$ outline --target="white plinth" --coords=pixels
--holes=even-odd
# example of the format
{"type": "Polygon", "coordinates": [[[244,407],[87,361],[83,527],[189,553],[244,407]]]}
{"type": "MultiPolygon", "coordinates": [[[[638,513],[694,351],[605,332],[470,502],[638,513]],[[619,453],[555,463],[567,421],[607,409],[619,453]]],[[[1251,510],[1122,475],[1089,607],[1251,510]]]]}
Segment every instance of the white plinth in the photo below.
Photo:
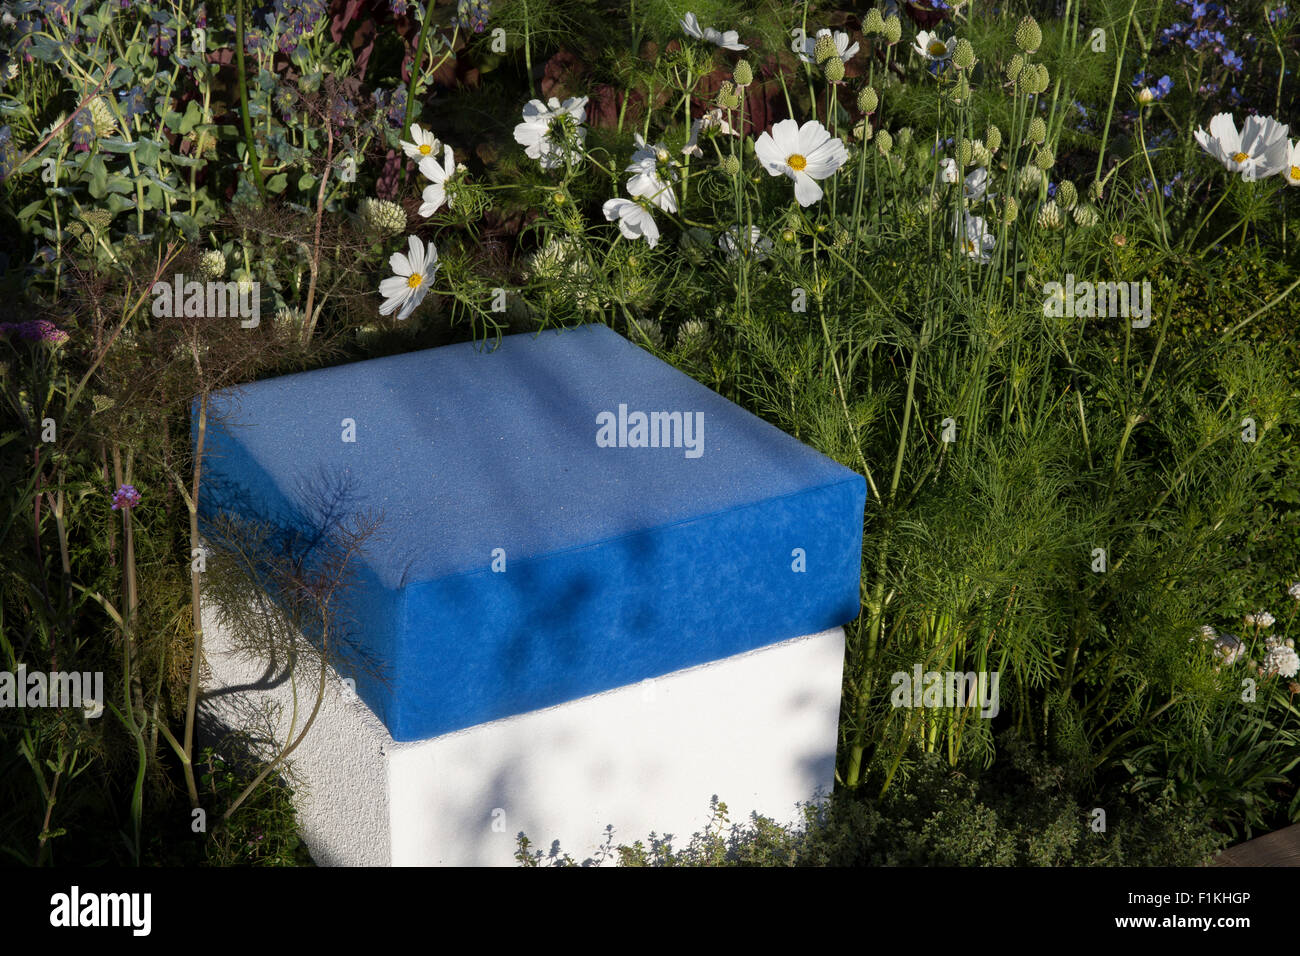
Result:
{"type": "MultiPolygon", "coordinates": [[[[315,860],[322,865],[515,865],[516,834],[526,832],[535,850],[548,851],[554,839],[579,862],[593,855],[604,841],[605,826],[614,826],[614,845],[671,832],[679,846],[706,824],[712,794],[727,803],[733,822],[757,812],[787,824],[797,818],[796,804],[832,789],[844,646],[843,629],[835,628],[629,686],[419,742],[396,743],[370,709],[331,671],[323,704],[308,736],[290,757],[300,830],[315,860]]],[[[286,674],[235,654],[210,613],[205,613],[206,657],[211,674],[202,706],[216,719],[263,739],[288,737],[294,686],[286,674]]],[[[300,728],[313,703],[318,673],[306,668],[296,677],[300,728]]]]}

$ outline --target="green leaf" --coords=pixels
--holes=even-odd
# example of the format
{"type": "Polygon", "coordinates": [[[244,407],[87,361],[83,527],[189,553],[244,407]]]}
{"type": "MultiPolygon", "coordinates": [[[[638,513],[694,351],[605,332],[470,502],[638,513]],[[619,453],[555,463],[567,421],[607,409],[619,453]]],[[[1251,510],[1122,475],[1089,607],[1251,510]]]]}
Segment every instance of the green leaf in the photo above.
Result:
{"type": "Polygon", "coordinates": [[[182,135],[187,135],[204,119],[202,109],[197,100],[191,100],[188,105],[184,116],[177,131],[182,135]]]}
{"type": "Polygon", "coordinates": [[[137,142],[136,158],[138,162],[144,165],[152,167],[157,165],[160,152],[160,145],[154,141],[142,140],[137,142]]]}
{"type": "Polygon", "coordinates": [[[304,173],[300,178],[297,184],[298,191],[306,191],[312,188],[316,181],[316,177],[310,173],[304,173]]]}
{"type": "Polygon", "coordinates": [[[198,223],[195,218],[185,213],[177,212],[173,212],[170,217],[172,222],[180,229],[188,242],[194,243],[198,241],[198,223]]]}
{"type": "Polygon", "coordinates": [[[274,175],[267,181],[266,185],[269,192],[276,194],[283,192],[287,185],[287,174],[282,172],[274,175]]]}
{"type": "Polygon", "coordinates": [[[108,191],[108,173],[102,156],[96,155],[89,162],[87,170],[89,177],[88,190],[93,199],[103,199],[108,191]]]}
{"type": "Polygon", "coordinates": [[[128,143],[119,137],[105,137],[98,140],[98,146],[105,152],[121,154],[126,154],[134,152],[140,144],[138,142],[128,143]]]}
{"type": "Polygon", "coordinates": [[[37,212],[45,203],[45,198],[43,197],[23,207],[17,214],[18,221],[25,221],[33,217],[37,212]]]}

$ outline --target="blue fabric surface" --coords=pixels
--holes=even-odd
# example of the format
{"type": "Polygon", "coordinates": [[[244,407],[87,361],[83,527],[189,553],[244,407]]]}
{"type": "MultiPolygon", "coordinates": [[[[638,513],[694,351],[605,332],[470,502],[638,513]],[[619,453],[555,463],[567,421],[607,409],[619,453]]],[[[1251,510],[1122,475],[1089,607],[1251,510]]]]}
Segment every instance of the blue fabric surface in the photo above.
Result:
{"type": "MultiPolygon", "coordinates": [[[[383,512],[381,531],[362,557],[343,612],[358,653],[335,662],[397,740],[418,740],[598,692],[844,623],[857,616],[865,480],[689,378],[603,326],[506,337],[493,352],[468,343],[267,380],[212,396],[200,507],[206,525],[221,510],[275,524],[286,534],[309,536],[332,516],[383,512]],[[605,411],[617,423],[621,404],[635,442],[635,412],[681,412],[703,422],[702,445],[686,447],[599,447],[597,437],[605,411]],[[343,442],[344,418],[355,423],[355,442],[343,442]],[[505,572],[492,571],[495,549],[504,549],[505,572]],[[801,548],[806,572],[792,569],[801,548]]],[[[618,440],[617,424],[602,435],[618,440]]]]}

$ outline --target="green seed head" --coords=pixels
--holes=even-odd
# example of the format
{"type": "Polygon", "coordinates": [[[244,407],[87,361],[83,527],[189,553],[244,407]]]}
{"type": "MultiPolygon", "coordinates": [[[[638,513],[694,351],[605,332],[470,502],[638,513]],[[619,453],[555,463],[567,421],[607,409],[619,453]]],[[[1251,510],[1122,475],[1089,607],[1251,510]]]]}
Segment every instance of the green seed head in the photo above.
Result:
{"type": "Polygon", "coordinates": [[[1098,224],[1099,218],[1097,210],[1092,206],[1088,204],[1084,204],[1076,207],[1073,211],[1073,217],[1076,224],[1082,228],[1090,228],[1098,224]]]}
{"type": "Polygon", "coordinates": [[[1061,207],[1067,210],[1071,210],[1076,206],[1078,199],[1077,189],[1073,183],[1067,180],[1060,183],[1058,187],[1056,197],[1061,207]]]}
{"type": "Polygon", "coordinates": [[[888,45],[894,45],[900,41],[902,33],[901,21],[897,15],[893,15],[884,20],[883,36],[888,45]]]}
{"type": "Polygon", "coordinates": [[[753,72],[751,67],[747,61],[742,60],[737,63],[733,72],[733,78],[737,86],[743,87],[747,86],[753,82],[753,72]]]}
{"type": "Polygon", "coordinates": [[[727,155],[722,162],[722,169],[725,174],[730,177],[738,176],[740,170],[740,163],[738,158],[733,155],[727,155]]]}
{"type": "Polygon", "coordinates": [[[893,145],[893,137],[887,130],[881,129],[876,134],[876,145],[882,155],[888,155],[892,149],[893,145]]]}
{"type": "Polygon", "coordinates": [[[878,8],[873,7],[868,13],[863,23],[862,29],[864,34],[869,36],[883,33],[885,29],[885,24],[878,8]]]}
{"type": "Polygon", "coordinates": [[[897,132],[894,137],[894,146],[901,151],[906,151],[911,144],[913,139],[913,131],[911,127],[904,127],[897,132]]]}
{"type": "Polygon", "coordinates": [[[992,164],[993,158],[992,152],[987,147],[981,140],[976,140],[972,142],[972,164],[981,167],[986,167],[992,164]]]}
{"type": "Polygon", "coordinates": [[[837,55],[838,50],[835,44],[833,36],[828,33],[816,37],[813,53],[813,58],[818,65],[837,55]]]}
{"type": "Polygon", "coordinates": [[[1035,145],[1040,145],[1045,141],[1047,133],[1045,122],[1039,117],[1034,117],[1029,123],[1027,128],[1026,137],[1027,141],[1035,145]]]}
{"type": "Polygon", "coordinates": [[[968,139],[963,138],[958,145],[957,156],[959,165],[963,167],[971,165],[972,159],[972,142],[968,139]]]}
{"type": "Polygon", "coordinates": [[[1050,77],[1046,66],[1042,64],[1032,64],[1033,74],[1032,81],[1025,81],[1022,76],[1022,82],[1027,93],[1034,94],[1040,94],[1047,90],[1050,84],[1050,77]]]}
{"type": "Polygon", "coordinates": [[[864,142],[869,142],[873,137],[874,131],[870,122],[865,118],[856,123],[853,129],[854,136],[864,142]]]}
{"type": "Polygon", "coordinates": [[[857,103],[859,111],[865,114],[873,113],[877,109],[879,100],[878,95],[873,87],[867,86],[858,94],[857,103]]]}
{"type": "Polygon", "coordinates": [[[1018,204],[1016,199],[1011,196],[1006,196],[1004,202],[1002,212],[1002,222],[1007,225],[1012,225],[1016,220],[1018,213],[1018,204]]]}
{"type": "Polygon", "coordinates": [[[1104,183],[1100,180],[1096,180],[1089,186],[1088,193],[1089,197],[1095,202],[1101,201],[1104,197],[1104,183]]]}
{"type": "Polygon", "coordinates": [[[1042,35],[1041,30],[1032,16],[1025,16],[1021,21],[1015,33],[1015,42],[1020,50],[1027,53],[1032,53],[1038,50],[1042,42],[1042,35]]]}
{"type": "Polygon", "coordinates": [[[1014,54],[1008,62],[1005,68],[1005,75],[1008,82],[1016,82],[1024,67],[1024,58],[1019,54],[1014,54]]]}
{"type": "Polygon", "coordinates": [[[1002,135],[998,127],[994,125],[989,125],[986,130],[986,134],[984,138],[985,144],[990,152],[994,153],[1001,147],[1002,141],[1002,135]]]}
{"type": "Polygon", "coordinates": [[[1053,151],[1049,148],[1045,146],[1039,148],[1035,153],[1033,160],[1033,164],[1041,170],[1046,171],[1051,169],[1055,163],[1055,156],[1053,151]]]}
{"type": "Polygon", "coordinates": [[[968,70],[977,63],[973,46],[966,38],[959,38],[955,47],[952,64],[959,70],[968,70]]]}
{"type": "Polygon", "coordinates": [[[845,66],[843,60],[836,54],[824,61],[823,68],[824,75],[828,82],[837,83],[843,80],[845,72],[845,66]]]}

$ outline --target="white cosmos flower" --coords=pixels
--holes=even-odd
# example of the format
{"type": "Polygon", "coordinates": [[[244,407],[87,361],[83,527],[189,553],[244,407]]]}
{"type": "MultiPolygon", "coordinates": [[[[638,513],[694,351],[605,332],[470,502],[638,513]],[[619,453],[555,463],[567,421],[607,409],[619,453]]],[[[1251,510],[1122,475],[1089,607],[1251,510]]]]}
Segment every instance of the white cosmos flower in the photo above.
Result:
{"type": "Polygon", "coordinates": [[[416,236],[408,236],[409,254],[394,253],[390,258],[390,266],[395,275],[380,282],[379,293],[386,298],[379,311],[381,315],[388,315],[401,308],[397,318],[404,321],[422,301],[439,267],[437,252],[433,242],[428,242],[425,248],[416,236]]]}
{"type": "Polygon", "coordinates": [[[755,155],[772,176],[786,175],[795,181],[795,199],[805,207],[817,202],[824,194],[816,180],[825,179],[834,174],[847,160],[847,151],[842,141],[832,135],[817,120],[810,120],[799,126],[794,119],[786,119],[775,124],[770,132],[763,132],[755,142],[755,155]]]}
{"type": "Polygon", "coordinates": [[[585,107],[588,97],[570,97],[562,103],[554,96],[545,103],[538,99],[531,100],[523,109],[523,122],[516,126],[514,134],[515,141],[524,146],[527,156],[538,160],[544,169],[553,169],[565,165],[566,160],[572,164],[581,160],[581,145],[585,143],[586,129],[581,125],[585,120],[585,107]]]}
{"type": "Polygon", "coordinates": [[[762,235],[760,229],[756,226],[750,226],[750,241],[748,250],[742,250],[739,243],[740,229],[733,225],[719,237],[718,244],[730,262],[745,256],[758,263],[768,258],[774,246],[772,240],[762,235]]]}
{"type": "Polygon", "coordinates": [[[659,238],[659,231],[649,210],[639,203],[620,198],[614,198],[605,202],[602,208],[606,219],[610,221],[617,220],[621,234],[625,237],[633,240],[643,238],[652,249],[657,243],[659,238]]]}
{"type": "Polygon", "coordinates": [[[1288,184],[1294,186],[1300,186],[1300,140],[1288,144],[1286,163],[1283,168],[1282,173],[1288,184]]]}
{"type": "Polygon", "coordinates": [[[1232,172],[1240,172],[1245,180],[1252,181],[1283,171],[1288,164],[1288,127],[1269,117],[1248,116],[1240,133],[1230,113],[1219,113],[1211,119],[1208,133],[1200,127],[1193,133],[1197,143],[1232,172]]]}
{"type": "Polygon", "coordinates": [[[432,183],[423,190],[422,196],[423,202],[419,209],[419,214],[424,217],[430,216],[440,208],[447,199],[446,185],[456,170],[452,148],[448,145],[444,145],[444,161],[441,165],[431,156],[420,161],[419,170],[432,183]]]}
{"type": "Polygon", "coordinates": [[[956,233],[960,246],[967,256],[981,263],[988,263],[996,242],[994,235],[989,231],[984,218],[964,213],[956,225],[956,233]]]}
{"type": "Polygon", "coordinates": [[[440,141],[429,131],[423,130],[419,124],[412,124],[410,131],[413,142],[399,141],[406,156],[419,160],[436,154],[441,146],[440,141]]]}
{"type": "Polygon", "coordinates": [[[817,39],[823,36],[833,36],[837,55],[842,61],[846,62],[858,52],[859,46],[856,42],[850,46],[850,35],[841,31],[833,32],[826,27],[817,31],[816,36],[812,37],[805,36],[802,42],[796,41],[791,44],[792,51],[799,55],[800,59],[807,63],[816,65],[814,53],[817,39]]]}
{"type": "Polygon", "coordinates": [[[694,13],[688,12],[680,21],[681,28],[693,38],[710,42],[722,48],[738,51],[748,49],[747,45],[738,43],[738,32],[734,30],[720,32],[712,28],[701,28],[694,13]]]}
{"type": "Polygon", "coordinates": [[[697,145],[700,132],[715,129],[726,135],[739,136],[738,132],[726,121],[720,108],[713,108],[692,123],[689,138],[681,153],[688,155],[703,156],[703,150],[697,145]]]}
{"type": "Polygon", "coordinates": [[[955,159],[951,158],[946,158],[941,165],[941,180],[945,183],[956,183],[959,178],[959,170],[955,159]]]}
{"type": "MultiPolygon", "coordinates": [[[[668,152],[661,142],[650,146],[638,132],[634,137],[638,149],[632,156],[632,162],[625,170],[635,174],[625,186],[632,197],[644,197],[664,211],[674,213],[678,210],[672,185],[659,176],[659,163],[667,160],[668,152]]],[[[672,178],[675,182],[678,174],[670,169],[672,178]]]]}
{"type": "Polygon", "coordinates": [[[938,32],[919,31],[913,49],[924,59],[928,62],[943,62],[951,58],[955,52],[956,38],[952,36],[945,41],[939,37],[938,32]]]}

